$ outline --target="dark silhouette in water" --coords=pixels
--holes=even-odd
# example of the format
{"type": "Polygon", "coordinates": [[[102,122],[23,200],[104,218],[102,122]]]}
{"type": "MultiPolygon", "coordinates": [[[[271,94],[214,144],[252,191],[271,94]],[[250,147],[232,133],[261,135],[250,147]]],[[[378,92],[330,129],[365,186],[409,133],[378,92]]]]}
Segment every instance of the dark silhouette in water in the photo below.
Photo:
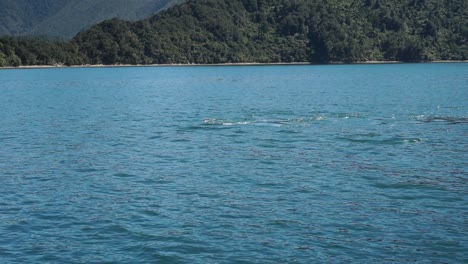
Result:
{"type": "Polygon", "coordinates": [[[468,118],[464,117],[446,117],[432,116],[428,116],[423,118],[418,119],[418,120],[426,123],[437,122],[445,122],[451,124],[467,124],[468,122],[468,118]]]}

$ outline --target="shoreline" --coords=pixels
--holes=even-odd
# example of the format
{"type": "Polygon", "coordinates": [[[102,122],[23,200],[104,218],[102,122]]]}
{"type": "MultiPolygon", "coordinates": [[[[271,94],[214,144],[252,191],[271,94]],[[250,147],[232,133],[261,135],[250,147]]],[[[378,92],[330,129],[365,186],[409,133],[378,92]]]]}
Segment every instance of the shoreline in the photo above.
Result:
{"type": "Polygon", "coordinates": [[[64,68],[98,68],[133,67],[198,67],[221,66],[285,66],[312,65],[316,66],[323,65],[350,65],[393,64],[403,64],[426,63],[467,63],[468,60],[440,60],[436,61],[407,62],[399,61],[369,61],[347,62],[340,62],[318,63],[302,62],[280,63],[229,63],[207,64],[115,64],[111,65],[97,64],[93,65],[89,64],[83,65],[73,65],[69,66],[63,65],[38,65],[16,66],[18,67],[10,66],[6,66],[0,67],[0,70],[15,69],[50,69],[55,68],[59,69],[64,68]]]}

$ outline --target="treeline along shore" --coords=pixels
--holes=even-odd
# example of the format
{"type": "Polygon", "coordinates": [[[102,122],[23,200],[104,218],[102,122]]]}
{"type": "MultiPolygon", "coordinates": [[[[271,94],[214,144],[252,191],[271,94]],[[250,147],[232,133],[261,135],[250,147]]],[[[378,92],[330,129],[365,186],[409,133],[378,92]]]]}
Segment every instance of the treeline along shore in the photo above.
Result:
{"type": "Polygon", "coordinates": [[[386,61],[418,62],[425,61],[463,61],[468,59],[467,37],[468,33],[468,9],[466,0],[190,0],[140,21],[130,22],[118,19],[107,20],[79,33],[69,41],[58,41],[28,37],[0,37],[0,66],[63,65],[120,65],[187,64],[262,63],[292,63],[296,62],[325,63],[379,62],[386,61]]]}

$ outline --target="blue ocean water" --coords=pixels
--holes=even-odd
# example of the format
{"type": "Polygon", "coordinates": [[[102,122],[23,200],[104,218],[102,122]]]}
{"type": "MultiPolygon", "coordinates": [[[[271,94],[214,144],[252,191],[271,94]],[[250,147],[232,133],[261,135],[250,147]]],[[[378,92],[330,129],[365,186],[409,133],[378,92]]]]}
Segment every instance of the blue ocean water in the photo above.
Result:
{"type": "Polygon", "coordinates": [[[0,70],[0,263],[467,263],[468,257],[468,63],[438,64],[296,66],[92,68],[0,70]]]}

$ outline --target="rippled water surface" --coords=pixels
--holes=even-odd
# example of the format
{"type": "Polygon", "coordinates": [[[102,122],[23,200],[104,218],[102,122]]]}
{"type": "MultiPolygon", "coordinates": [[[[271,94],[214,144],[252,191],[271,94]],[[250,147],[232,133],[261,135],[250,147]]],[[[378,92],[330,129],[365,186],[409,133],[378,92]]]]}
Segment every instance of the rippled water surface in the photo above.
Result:
{"type": "Polygon", "coordinates": [[[21,70],[0,70],[0,263],[385,263],[467,263],[468,257],[468,64],[451,64],[209,67],[87,68],[21,70]]]}

